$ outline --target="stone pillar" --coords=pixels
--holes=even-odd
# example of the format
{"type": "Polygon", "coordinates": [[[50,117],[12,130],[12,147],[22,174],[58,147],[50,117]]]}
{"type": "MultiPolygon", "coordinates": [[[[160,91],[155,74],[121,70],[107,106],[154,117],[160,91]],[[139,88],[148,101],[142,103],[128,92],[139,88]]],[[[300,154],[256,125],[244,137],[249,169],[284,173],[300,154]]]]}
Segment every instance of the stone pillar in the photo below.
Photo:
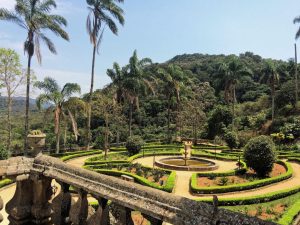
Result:
{"type": "Polygon", "coordinates": [[[106,199],[95,196],[93,196],[98,202],[98,208],[95,213],[88,221],[88,225],[107,225],[109,220],[109,208],[107,204],[108,200],[106,199]]]}
{"type": "Polygon", "coordinates": [[[112,203],[110,206],[109,218],[110,220],[110,225],[134,225],[131,215],[131,209],[124,207],[115,203],[112,203]]]}
{"type": "Polygon", "coordinates": [[[45,225],[51,224],[51,216],[52,212],[50,202],[49,202],[51,198],[53,193],[51,185],[52,179],[50,178],[37,176],[33,176],[33,184],[32,188],[33,192],[33,200],[31,210],[32,220],[32,224],[45,225]]]}
{"type": "MultiPolygon", "coordinates": [[[[0,210],[4,209],[3,208],[3,201],[0,195],[0,210]]],[[[0,216],[0,224],[3,220],[3,217],[1,213],[0,216]]]]}
{"type": "Polygon", "coordinates": [[[8,220],[10,221],[9,225],[27,225],[31,224],[31,210],[33,195],[32,189],[33,187],[33,182],[26,177],[20,176],[21,177],[17,177],[16,185],[16,189],[15,193],[13,197],[7,204],[5,209],[9,216],[8,215],[8,220]]]}
{"type": "Polygon", "coordinates": [[[72,224],[77,225],[86,225],[87,223],[88,211],[88,207],[87,192],[86,192],[83,190],[79,190],[78,194],[79,196],[78,200],[77,201],[74,206],[75,210],[74,211],[74,218],[70,219],[72,220],[72,224]]]}
{"type": "Polygon", "coordinates": [[[144,218],[150,222],[151,224],[152,225],[162,225],[163,223],[163,221],[150,216],[145,214],[142,214],[144,218]]]}
{"type": "Polygon", "coordinates": [[[71,225],[70,214],[72,199],[71,193],[69,191],[70,185],[65,183],[60,182],[60,192],[52,201],[52,209],[54,212],[52,216],[52,221],[53,219],[54,224],[59,225],[71,225]]]}

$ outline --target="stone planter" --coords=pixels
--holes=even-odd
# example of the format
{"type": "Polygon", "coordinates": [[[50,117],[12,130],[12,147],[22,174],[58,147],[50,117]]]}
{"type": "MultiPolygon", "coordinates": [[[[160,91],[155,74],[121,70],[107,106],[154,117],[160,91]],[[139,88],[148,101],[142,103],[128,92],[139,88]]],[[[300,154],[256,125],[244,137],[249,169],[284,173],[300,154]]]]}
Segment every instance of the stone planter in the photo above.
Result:
{"type": "Polygon", "coordinates": [[[43,150],[45,146],[46,134],[40,134],[32,135],[34,134],[30,134],[27,136],[28,140],[29,149],[31,149],[30,155],[36,156],[37,154],[43,150]]]}

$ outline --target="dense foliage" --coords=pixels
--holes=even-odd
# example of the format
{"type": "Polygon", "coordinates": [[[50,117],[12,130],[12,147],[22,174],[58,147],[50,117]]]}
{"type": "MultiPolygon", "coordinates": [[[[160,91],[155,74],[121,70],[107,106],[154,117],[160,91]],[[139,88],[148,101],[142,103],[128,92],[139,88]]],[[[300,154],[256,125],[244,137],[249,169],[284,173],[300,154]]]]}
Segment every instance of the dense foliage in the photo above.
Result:
{"type": "Polygon", "coordinates": [[[136,135],[134,136],[129,137],[126,143],[126,148],[129,154],[130,155],[134,155],[139,153],[142,147],[143,143],[143,141],[141,137],[136,135]]]}
{"type": "Polygon", "coordinates": [[[273,167],[273,165],[276,159],[275,150],[275,146],[273,142],[270,138],[271,137],[263,136],[259,136],[250,140],[244,149],[244,161],[246,162],[247,166],[253,169],[258,175],[258,176],[262,176],[262,177],[267,175],[272,171],[273,167]]]}

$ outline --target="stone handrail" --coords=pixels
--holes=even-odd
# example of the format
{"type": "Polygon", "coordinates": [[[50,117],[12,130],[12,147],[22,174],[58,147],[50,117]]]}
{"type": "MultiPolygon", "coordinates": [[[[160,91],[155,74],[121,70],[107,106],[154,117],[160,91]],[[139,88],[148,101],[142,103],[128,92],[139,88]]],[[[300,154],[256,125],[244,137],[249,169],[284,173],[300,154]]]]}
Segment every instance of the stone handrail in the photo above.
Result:
{"type": "Polygon", "coordinates": [[[250,217],[223,209],[217,208],[217,198],[214,199],[214,205],[198,202],[161,191],[130,182],[127,182],[120,179],[79,168],[69,165],[56,158],[42,155],[33,158],[16,157],[5,161],[0,161],[0,175],[13,178],[17,181],[17,188],[14,198],[7,204],[6,209],[8,213],[11,224],[26,224],[30,219],[32,224],[107,224],[108,219],[111,224],[133,224],[131,217],[131,211],[139,211],[148,220],[153,224],[162,224],[163,221],[176,225],[202,225],[220,224],[241,225],[245,224],[252,225],[275,224],[273,223],[250,217]],[[98,201],[99,205],[97,211],[92,213],[88,208],[88,194],[92,196],[98,201]],[[61,189],[59,194],[53,197],[52,193],[51,184],[53,179],[61,185],[61,189]],[[72,204],[72,199],[69,189],[70,186],[74,187],[78,194],[78,202],[72,204]],[[108,201],[113,202],[108,205],[108,201]]]}

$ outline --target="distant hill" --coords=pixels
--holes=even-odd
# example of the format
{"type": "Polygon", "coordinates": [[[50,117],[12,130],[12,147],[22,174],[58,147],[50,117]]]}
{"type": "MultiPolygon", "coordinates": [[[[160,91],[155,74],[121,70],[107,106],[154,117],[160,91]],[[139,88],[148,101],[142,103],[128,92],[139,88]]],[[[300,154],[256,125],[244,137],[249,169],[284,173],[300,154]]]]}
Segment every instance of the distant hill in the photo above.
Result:
{"type": "MultiPolygon", "coordinates": [[[[13,97],[13,105],[12,109],[13,113],[23,113],[25,111],[26,99],[25,97],[13,97]]],[[[3,112],[7,110],[7,97],[1,96],[0,97],[0,112],[3,112]]],[[[36,100],[34,99],[30,99],[30,109],[33,110],[37,110],[36,104],[36,100]]]]}

